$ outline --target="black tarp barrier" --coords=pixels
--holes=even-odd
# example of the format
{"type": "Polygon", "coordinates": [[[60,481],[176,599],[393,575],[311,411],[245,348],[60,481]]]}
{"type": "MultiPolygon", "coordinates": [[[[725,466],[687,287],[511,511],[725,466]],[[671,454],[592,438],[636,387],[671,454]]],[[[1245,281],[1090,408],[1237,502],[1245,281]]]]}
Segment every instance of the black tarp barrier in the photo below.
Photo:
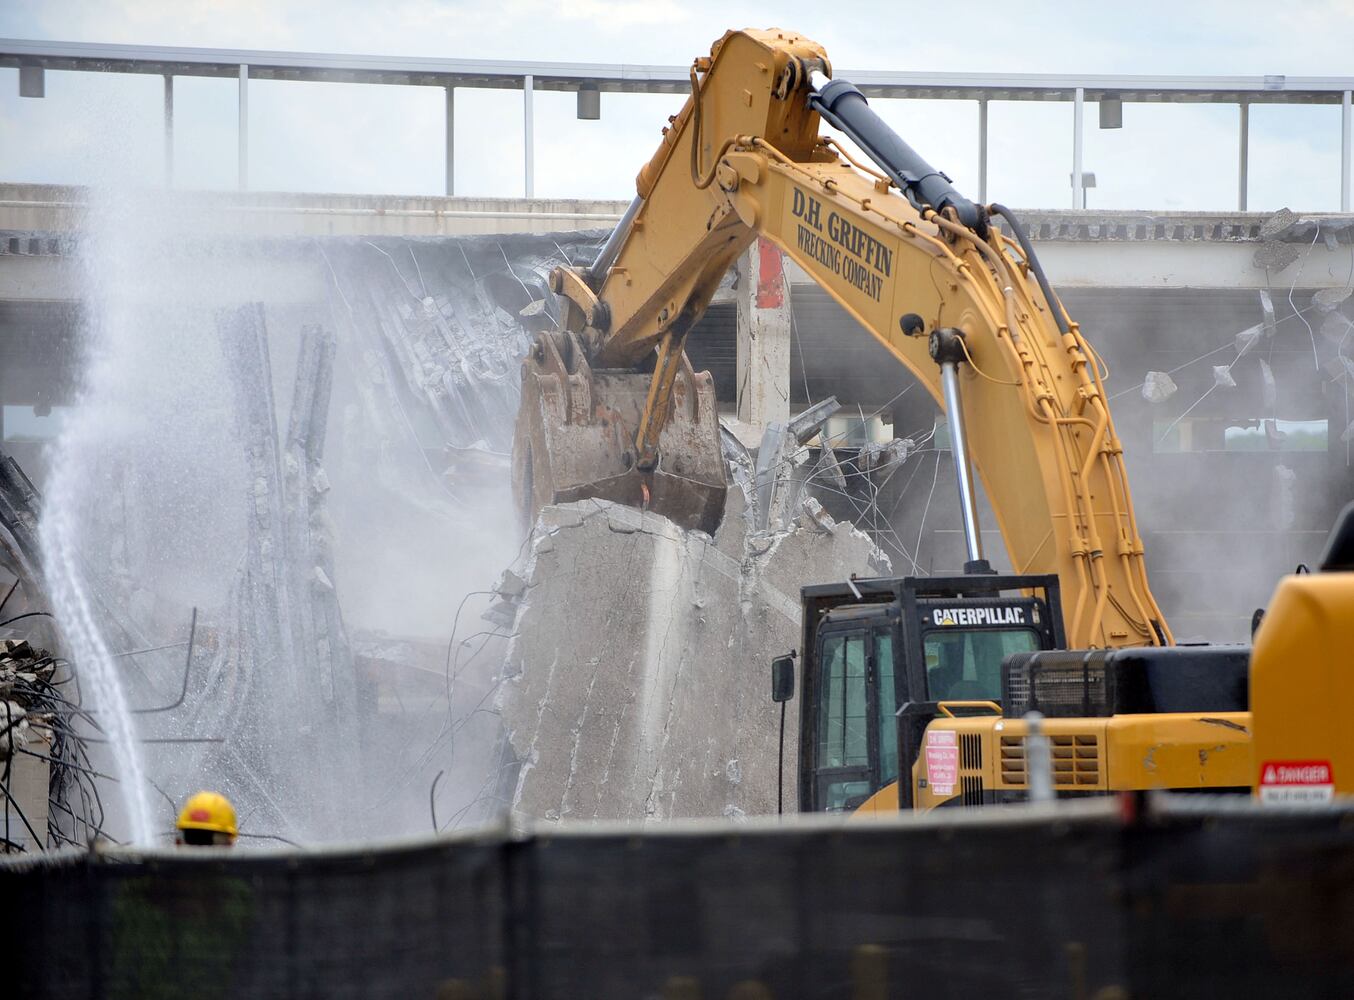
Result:
{"type": "Polygon", "coordinates": [[[1017,808],[849,824],[824,820],[541,829],[323,851],[62,852],[0,863],[0,893],[8,918],[0,953],[3,995],[29,997],[431,997],[724,998],[1009,996],[1087,998],[1186,996],[1344,997],[1354,995],[1354,807],[1286,814],[1220,802],[1167,804],[1147,819],[1125,824],[1113,803],[1101,801],[1057,809],[1017,808]]]}

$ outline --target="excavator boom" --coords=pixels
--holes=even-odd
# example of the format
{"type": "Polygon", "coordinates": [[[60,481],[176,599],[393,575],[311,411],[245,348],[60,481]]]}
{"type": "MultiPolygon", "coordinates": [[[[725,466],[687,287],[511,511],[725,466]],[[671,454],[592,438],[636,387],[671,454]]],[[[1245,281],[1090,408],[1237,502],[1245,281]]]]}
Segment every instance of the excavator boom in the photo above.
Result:
{"type": "Polygon", "coordinates": [[[835,79],[822,47],[791,32],[730,31],[691,69],[692,95],[637,178],[637,199],[590,272],[560,268],[552,284],[567,304],[561,330],[543,335],[523,366],[523,406],[517,430],[513,479],[519,503],[530,518],[544,504],[594,495],[651,508],[688,527],[712,531],[721,517],[726,487],[712,383],[685,360],[685,341],[728,267],[758,234],[774,242],[874,336],[950,411],[951,428],[965,432],[1015,573],[1059,576],[1068,643],[1076,648],[1168,644],[1171,635],[1148,586],[1120,446],[1106,403],[1097,359],[1054,295],[1014,217],[1001,206],[980,207],[967,200],[878,119],[856,87],[835,79]],[[874,162],[859,164],[818,131],[823,120],[846,133],[874,162]]]}

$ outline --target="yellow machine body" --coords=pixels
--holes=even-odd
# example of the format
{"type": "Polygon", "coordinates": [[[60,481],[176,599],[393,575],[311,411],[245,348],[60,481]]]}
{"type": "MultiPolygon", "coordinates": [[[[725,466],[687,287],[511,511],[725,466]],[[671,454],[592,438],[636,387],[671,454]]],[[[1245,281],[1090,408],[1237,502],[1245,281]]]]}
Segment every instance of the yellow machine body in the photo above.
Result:
{"type": "Polygon", "coordinates": [[[819,131],[819,114],[810,108],[811,77],[831,74],[823,48],[793,32],[731,31],[691,68],[693,93],[638,178],[636,202],[603,269],[558,268],[551,281],[565,303],[563,329],[543,335],[523,366],[523,400],[513,452],[516,501],[530,520],[544,504],[597,495],[655,509],[683,526],[712,530],[722,515],[725,484],[711,387],[685,363],[685,338],[710,301],[723,274],[759,233],[779,246],[898,359],[942,405],[941,374],[921,331],[961,330],[970,363],[962,365],[963,405],[974,462],[992,504],[1014,573],[1059,575],[1068,643],[1077,648],[1169,644],[1171,634],[1149,588],[1125,470],[1094,352],[1058,304],[1042,294],[1018,241],[995,225],[970,228],[924,205],[916,207],[877,172],[849,161],[819,131]]]}
{"type": "MultiPolygon", "coordinates": [[[[522,367],[523,401],[515,438],[513,483],[518,505],[530,520],[546,504],[596,496],[654,509],[686,527],[713,531],[722,516],[726,484],[712,383],[686,360],[685,341],[729,267],[759,234],[777,245],[944,405],[941,374],[925,333],[958,330],[966,362],[958,366],[966,438],[1015,574],[1052,574],[1059,579],[1067,648],[1092,649],[1172,644],[1171,633],[1148,585],[1140,536],[1098,357],[1052,293],[1008,213],[999,206],[978,207],[978,218],[917,198],[918,181],[860,164],[820,132],[820,110],[832,69],[822,46],[794,32],[730,31],[690,68],[692,94],[637,177],[637,198],[594,266],[557,268],[550,281],[562,304],[561,328],[541,335],[522,367]]],[[[1354,590],[1346,572],[1284,580],[1256,640],[1250,713],[1130,715],[1046,721],[1060,793],[1259,786],[1267,762],[1297,767],[1287,778],[1327,775],[1334,791],[1354,791],[1354,735],[1343,709],[1354,702],[1354,669],[1339,669],[1354,651],[1354,590]]],[[[961,754],[955,786],[941,794],[928,777],[924,751],[910,776],[920,809],[964,801],[966,781],[974,798],[1024,792],[1023,720],[980,716],[935,719],[927,732],[952,732],[961,754]]],[[[878,792],[867,809],[897,808],[896,787],[878,792]]]]}
{"type": "MultiPolygon", "coordinates": [[[[1187,714],[1122,715],[1100,719],[1044,719],[1041,733],[1049,740],[1054,793],[1079,795],[1152,790],[1237,790],[1247,788],[1253,781],[1254,764],[1249,713],[1187,714]]],[[[924,747],[912,771],[913,801],[921,811],[943,806],[973,806],[1023,798],[1030,792],[1025,752],[1029,727],[1024,720],[984,716],[937,720],[927,729],[926,745],[941,734],[955,733],[957,765],[954,783],[937,786],[932,778],[943,768],[948,779],[948,761],[939,766],[924,747]]],[[[862,815],[897,812],[899,806],[896,782],[881,789],[856,810],[862,815]]],[[[948,747],[950,739],[935,739],[948,747]]]]}
{"type": "MultiPolygon", "coordinates": [[[[1354,727],[1350,723],[1350,707],[1354,705],[1354,571],[1340,570],[1283,577],[1255,636],[1251,665],[1251,705],[1254,716],[1254,769],[1250,781],[1261,800],[1276,804],[1311,804],[1354,793],[1354,727]]],[[[1342,521],[1352,520],[1348,507],[1342,521]]]]}

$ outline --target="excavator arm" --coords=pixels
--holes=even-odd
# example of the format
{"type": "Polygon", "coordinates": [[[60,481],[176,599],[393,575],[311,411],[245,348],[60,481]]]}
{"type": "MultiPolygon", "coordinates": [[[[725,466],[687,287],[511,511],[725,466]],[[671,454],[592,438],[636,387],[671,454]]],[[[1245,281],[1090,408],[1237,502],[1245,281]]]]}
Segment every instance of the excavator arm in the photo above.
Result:
{"type": "MultiPolygon", "coordinates": [[[[822,47],[790,32],[730,31],[692,69],[692,95],[637,180],[638,196],[590,272],[560,268],[551,283],[567,304],[561,330],[541,336],[523,368],[523,406],[516,437],[514,483],[519,503],[532,518],[542,504],[594,495],[652,508],[686,526],[714,530],[727,490],[710,377],[692,372],[683,345],[727,269],[758,234],[776,243],[918,378],[950,414],[952,432],[965,434],[1016,574],[1058,574],[1069,645],[1082,648],[1170,643],[1170,633],[1149,588],[1120,446],[1107,405],[1098,360],[1049,287],[1014,216],[1003,208],[970,203],[881,122],[854,86],[834,80],[822,47]],[[823,118],[849,135],[874,162],[858,164],[818,130],[823,118]]],[[[967,460],[956,462],[963,490],[967,460]]]]}

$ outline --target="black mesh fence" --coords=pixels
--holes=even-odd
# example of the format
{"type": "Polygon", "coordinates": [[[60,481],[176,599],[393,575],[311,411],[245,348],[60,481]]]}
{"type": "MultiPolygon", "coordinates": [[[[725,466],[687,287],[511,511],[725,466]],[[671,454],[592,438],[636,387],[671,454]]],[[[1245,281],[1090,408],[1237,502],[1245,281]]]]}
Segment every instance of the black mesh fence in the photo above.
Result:
{"type": "Polygon", "coordinates": [[[1009,996],[1091,998],[1221,995],[1331,997],[1354,996],[1354,812],[1339,809],[1292,815],[1218,806],[1169,808],[1148,821],[1125,825],[1110,808],[1096,805],[1057,813],[1017,810],[845,825],[818,821],[542,831],[313,852],[60,853],[3,864],[0,891],[9,920],[0,953],[5,995],[28,997],[159,997],[714,998],[1009,996]]]}

